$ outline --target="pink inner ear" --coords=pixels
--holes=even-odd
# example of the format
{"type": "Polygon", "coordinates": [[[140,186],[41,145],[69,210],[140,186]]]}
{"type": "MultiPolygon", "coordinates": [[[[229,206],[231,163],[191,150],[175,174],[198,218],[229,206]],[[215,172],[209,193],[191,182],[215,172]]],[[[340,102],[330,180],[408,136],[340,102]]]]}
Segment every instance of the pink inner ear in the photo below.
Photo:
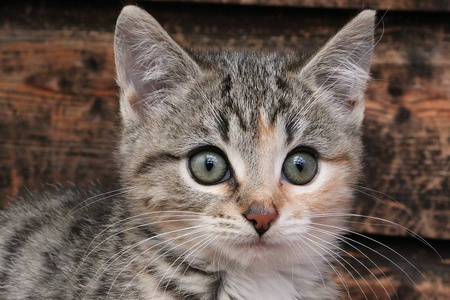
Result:
{"type": "Polygon", "coordinates": [[[140,117],[142,117],[144,113],[142,107],[142,106],[139,102],[139,97],[137,93],[135,92],[132,93],[131,92],[127,99],[131,107],[139,116],[140,117]]]}
{"type": "Polygon", "coordinates": [[[353,100],[350,100],[346,103],[348,103],[348,106],[350,110],[353,110],[356,106],[357,105],[357,101],[353,100]]]}
{"type": "Polygon", "coordinates": [[[137,92],[134,92],[132,93],[128,96],[128,100],[130,104],[130,106],[131,106],[135,109],[137,108],[134,106],[138,105],[138,97],[136,93],[137,92]]]}

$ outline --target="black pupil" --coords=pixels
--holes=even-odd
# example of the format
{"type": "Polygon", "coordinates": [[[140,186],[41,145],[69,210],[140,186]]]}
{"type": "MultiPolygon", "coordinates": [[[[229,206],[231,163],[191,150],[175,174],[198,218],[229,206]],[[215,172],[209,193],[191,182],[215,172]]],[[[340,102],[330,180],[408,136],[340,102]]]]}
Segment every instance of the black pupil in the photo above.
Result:
{"type": "Polygon", "coordinates": [[[306,162],[302,157],[296,156],[294,159],[294,163],[299,171],[300,172],[302,172],[304,168],[306,162]]]}
{"type": "Polygon", "coordinates": [[[216,157],[208,155],[206,157],[205,163],[205,167],[208,172],[210,172],[214,167],[217,160],[216,157]]]}

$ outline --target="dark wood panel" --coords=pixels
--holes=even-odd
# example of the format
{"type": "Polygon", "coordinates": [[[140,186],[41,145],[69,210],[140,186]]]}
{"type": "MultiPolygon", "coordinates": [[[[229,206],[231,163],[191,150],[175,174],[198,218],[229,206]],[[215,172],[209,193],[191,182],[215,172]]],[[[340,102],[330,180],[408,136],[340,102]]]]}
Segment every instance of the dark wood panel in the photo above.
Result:
{"type": "MultiPolygon", "coordinates": [[[[0,22],[0,177],[0,192],[5,203],[7,197],[16,195],[27,187],[31,189],[39,188],[41,183],[70,182],[85,184],[97,179],[108,184],[116,180],[115,164],[111,154],[115,145],[114,130],[117,126],[117,89],[114,82],[112,43],[114,23],[122,4],[111,6],[78,2],[69,7],[63,3],[35,4],[28,2],[25,6],[20,1],[0,8],[0,12],[4,17],[0,22]]],[[[359,189],[355,212],[394,221],[427,237],[450,239],[450,201],[449,197],[450,143],[450,42],[448,14],[415,14],[390,12],[384,19],[384,34],[377,45],[372,71],[374,79],[367,94],[367,110],[365,143],[367,148],[365,188],[359,189]],[[368,191],[366,187],[380,192],[368,191]]],[[[200,51],[220,49],[266,51],[302,51],[318,47],[355,13],[350,11],[334,11],[249,7],[149,4],[147,8],[182,45],[200,51]]],[[[354,229],[363,232],[393,235],[405,235],[404,230],[394,227],[373,225],[373,220],[365,218],[354,229]]],[[[381,26],[376,34],[380,37],[383,30],[381,26]]]]}
{"type": "Polygon", "coordinates": [[[48,32],[12,31],[8,30],[0,33],[3,39],[0,48],[0,87],[0,138],[2,146],[0,161],[0,190],[3,196],[14,196],[25,188],[33,189],[40,188],[41,183],[70,182],[85,184],[91,183],[98,179],[108,182],[116,180],[115,164],[111,156],[115,143],[114,132],[116,128],[117,89],[113,79],[114,70],[111,33],[102,34],[85,32],[77,37],[75,32],[48,32]]]}
{"type": "MultiPolygon", "coordinates": [[[[345,9],[364,9],[393,10],[422,11],[450,11],[450,2],[447,0],[421,1],[413,0],[373,0],[369,1],[361,0],[184,0],[181,2],[203,3],[235,4],[244,5],[284,6],[293,7],[320,8],[345,9]]],[[[168,2],[167,0],[157,0],[155,1],[168,2]]],[[[180,2],[179,0],[168,0],[174,2],[180,2]]]]}
{"type": "MultiPolygon", "coordinates": [[[[419,299],[440,300],[447,299],[450,294],[450,260],[449,241],[443,242],[433,241],[432,245],[439,255],[431,248],[416,240],[397,238],[389,238],[377,236],[368,236],[367,238],[354,235],[345,238],[345,242],[340,243],[343,249],[339,263],[334,263],[341,277],[335,276],[335,283],[341,286],[343,299],[365,300],[364,293],[370,299],[386,300],[391,299],[419,299]],[[347,293],[342,281],[346,284],[351,297],[347,293]]],[[[331,250],[335,247],[328,245],[331,250]]]]}

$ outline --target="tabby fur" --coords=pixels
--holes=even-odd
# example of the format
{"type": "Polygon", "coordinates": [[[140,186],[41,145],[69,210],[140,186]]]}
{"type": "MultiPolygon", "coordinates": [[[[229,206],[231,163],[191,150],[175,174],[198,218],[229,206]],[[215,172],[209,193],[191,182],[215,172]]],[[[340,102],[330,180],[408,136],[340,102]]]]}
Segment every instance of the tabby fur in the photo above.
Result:
{"type": "Polygon", "coordinates": [[[341,30],[320,50],[312,56],[226,52],[193,55],[182,49],[148,13],[135,6],[126,6],[118,18],[115,35],[115,55],[122,121],[122,136],[117,155],[121,181],[119,190],[106,192],[99,189],[60,188],[20,198],[0,214],[0,299],[284,299],[337,299],[340,291],[330,278],[335,269],[329,262],[333,260],[337,235],[345,226],[341,213],[348,213],[352,204],[353,186],[360,178],[362,153],[361,128],[364,111],[363,95],[368,81],[373,44],[375,11],[365,10],[341,30]],[[232,178],[216,185],[201,185],[193,179],[187,167],[189,157],[195,149],[212,145],[222,150],[232,169],[232,178]],[[318,156],[319,170],[314,180],[303,186],[288,184],[281,174],[281,166],[288,153],[298,147],[313,149],[318,156]],[[254,203],[276,206],[279,217],[261,238],[243,214],[254,203]]]}

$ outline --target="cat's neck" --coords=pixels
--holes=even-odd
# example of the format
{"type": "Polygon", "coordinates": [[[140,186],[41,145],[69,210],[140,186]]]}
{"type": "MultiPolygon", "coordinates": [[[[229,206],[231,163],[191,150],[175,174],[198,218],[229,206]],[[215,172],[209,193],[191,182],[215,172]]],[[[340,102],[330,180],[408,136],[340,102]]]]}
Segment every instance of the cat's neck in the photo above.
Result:
{"type": "Polygon", "coordinates": [[[276,270],[270,270],[259,272],[248,270],[236,269],[226,273],[223,279],[218,299],[222,300],[235,299],[265,299],[269,300],[284,299],[298,299],[299,297],[298,292],[295,287],[294,279],[289,275],[281,273],[276,270]]]}
{"type": "Polygon", "coordinates": [[[269,268],[262,271],[260,270],[242,269],[236,268],[230,271],[226,272],[223,278],[218,299],[222,300],[235,299],[265,299],[269,300],[288,299],[335,299],[333,293],[327,278],[322,278],[314,266],[304,265],[293,265],[288,267],[277,269],[277,267],[269,268]]]}

